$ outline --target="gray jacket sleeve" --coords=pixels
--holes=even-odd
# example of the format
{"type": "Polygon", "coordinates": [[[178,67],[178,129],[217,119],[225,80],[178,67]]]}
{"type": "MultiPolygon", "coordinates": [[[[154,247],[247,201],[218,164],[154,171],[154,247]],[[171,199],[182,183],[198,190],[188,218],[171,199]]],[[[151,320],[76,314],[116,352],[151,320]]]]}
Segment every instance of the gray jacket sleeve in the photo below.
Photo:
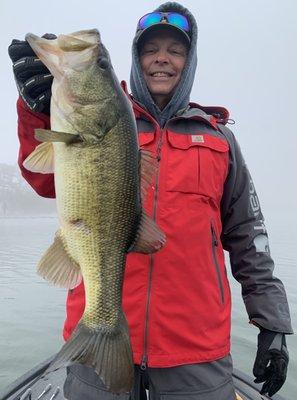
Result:
{"type": "Polygon", "coordinates": [[[233,277],[242,285],[242,295],[250,320],[254,324],[273,331],[287,333],[293,333],[290,319],[289,308],[284,287],[281,281],[273,276],[274,264],[270,254],[267,232],[264,224],[264,220],[257,195],[251,177],[233,133],[226,127],[220,125],[220,130],[228,141],[230,148],[230,159],[229,170],[225,185],[221,204],[222,224],[223,228],[221,237],[223,248],[229,252],[233,277]]]}

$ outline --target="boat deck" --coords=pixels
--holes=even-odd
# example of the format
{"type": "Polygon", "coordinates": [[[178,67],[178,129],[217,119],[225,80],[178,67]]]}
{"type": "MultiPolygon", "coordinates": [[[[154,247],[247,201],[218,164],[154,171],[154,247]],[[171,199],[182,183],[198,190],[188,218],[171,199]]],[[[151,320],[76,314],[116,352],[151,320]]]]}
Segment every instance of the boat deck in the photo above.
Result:
{"type": "MultiPolygon", "coordinates": [[[[66,370],[62,368],[43,376],[44,372],[53,358],[51,358],[38,365],[19,378],[0,393],[0,400],[63,400],[63,386],[66,375],[66,370]]],[[[244,400],[268,400],[271,398],[258,394],[261,386],[254,383],[250,377],[235,369],[233,374],[233,378],[238,398],[244,400]]],[[[273,400],[285,400],[284,398],[278,395],[274,395],[273,400]]]]}

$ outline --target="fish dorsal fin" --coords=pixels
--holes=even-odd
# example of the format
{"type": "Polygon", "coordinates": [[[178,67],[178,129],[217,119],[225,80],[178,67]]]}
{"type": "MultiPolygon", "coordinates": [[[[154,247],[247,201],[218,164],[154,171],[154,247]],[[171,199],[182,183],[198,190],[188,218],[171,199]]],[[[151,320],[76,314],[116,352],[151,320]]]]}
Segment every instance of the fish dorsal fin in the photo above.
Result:
{"type": "Polygon", "coordinates": [[[74,134],[65,132],[61,132],[43,129],[35,129],[35,137],[38,141],[45,142],[63,142],[67,144],[69,144],[75,142],[81,141],[80,136],[79,134],[74,134]]]}
{"type": "Polygon", "coordinates": [[[53,244],[49,248],[41,259],[38,265],[38,274],[50,282],[58,286],[67,288],[68,289],[72,289],[80,284],[82,277],[80,268],[78,264],[72,259],[68,253],[63,240],[63,235],[59,229],[56,234],[53,244]]]}
{"type": "Polygon", "coordinates": [[[27,157],[23,163],[23,165],[28,171],[35,172],[45,174],[54,172],[54,151],[52,143],[45,142],[37,146],[33,152],[27,157]]]}

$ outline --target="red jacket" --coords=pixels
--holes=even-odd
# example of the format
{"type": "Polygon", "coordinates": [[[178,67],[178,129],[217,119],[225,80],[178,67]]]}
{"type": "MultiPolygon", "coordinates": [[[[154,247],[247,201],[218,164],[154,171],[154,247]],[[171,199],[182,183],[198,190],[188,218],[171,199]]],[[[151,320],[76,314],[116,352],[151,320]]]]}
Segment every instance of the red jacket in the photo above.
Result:
{"type": "MultiPolygon", "coordinates": [[[[217,123],[225,122],[229,114],[224,108],[203,108],[193,103],[180,115],[172,118],[162,130],[155,120],[134,101],[133,106],[138,128],[140,146],[154,153],[159,161],[159,168],[156,186],[149,191],[144,206],[148,213],[153,216],[167,237],[166,247],[152,256],[130,253],[127,257],[123,291],[123,307],[128,320],[135,364],[144,363],[151,367],[165,367],[216,360],[227,355],[230,350],[230,291],[224,261],[223,247],[221,237],[225,237],[225,247],[231,246],[232,234],[222,232],[224,220],[228,231],[239,222],[232,219],[232,207],[240,173],[234,178],[230,169],[234,162],[230,146],[233,142],[217,123]],[[229,193],[225,189],[227,185],[229,193]]],[[[49,128],[49,120],[46,116],[30,112],[20,99],[18,103],[20,150],[19,164],[24,177],[42,197],[55,197],[53,175],[32,174],[24,169],[22,162],[38,143],[33,138],[33,128],[49,128]]],[[[82,285],[69,292],[67,300],[67,316],[64,327],[64,339],[68,339],[84,311],[84,289],[82,285]]],[[[252,304],[251,319],[265,327],[260,311],[252,304]]],[[[250,265],[246,264],[241,267],[240,274],[250,265]]],[[[238,268],[235,261],[232,268],[238,268]]],[[[237,199],[242,201],[240,192],[237,199]]],[[[258,213],[253,222],[257,223],[258,213]]],[[[249,182],[241,187],[249,187],[249,182]]],[[[238,255],[235,249],[232,254],[238,255]]]]}

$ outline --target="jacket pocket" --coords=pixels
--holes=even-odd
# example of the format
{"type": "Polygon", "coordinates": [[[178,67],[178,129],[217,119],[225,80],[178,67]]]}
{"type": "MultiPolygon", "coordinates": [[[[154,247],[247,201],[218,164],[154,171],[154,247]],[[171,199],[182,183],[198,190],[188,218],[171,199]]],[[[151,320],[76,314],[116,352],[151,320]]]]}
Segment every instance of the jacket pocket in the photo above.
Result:
{"type": "Polygon", "coordinates": [[[210,197],[216,197],[221,195],[228,165],[228,153],[229,147],[227,143],[221,139],[208,134],[197,134],[193,135],[168,132],[167,135],[168,144],[167,167],[167,172],[166,191],[175,191],[187,193],[194,193],[204,195],[210,197]]]}
{"type": "Polygon", "coordinates": [[[212,249],[213,263],[216,273],[218,285],[220,296],[220,300],[223,305],[225,302],[225,297],[223,280],[221,275],[220,266],[218,260],[217,251],[219,242],[218,241],[217,236],[213,222],[211,222],[211,239],[212,245],[211,243],[212,249]]]}

